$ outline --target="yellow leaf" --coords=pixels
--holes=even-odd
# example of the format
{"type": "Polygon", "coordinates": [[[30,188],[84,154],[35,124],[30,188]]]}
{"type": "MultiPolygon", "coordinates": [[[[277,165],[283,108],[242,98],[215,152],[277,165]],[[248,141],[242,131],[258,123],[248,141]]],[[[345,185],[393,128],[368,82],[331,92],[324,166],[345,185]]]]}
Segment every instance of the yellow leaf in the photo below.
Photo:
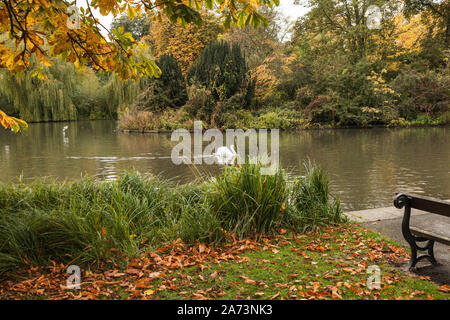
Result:
{"type": "Polygon", "coordinates": [[[128,5],[127,13],[129,18],[132,20],[136,17],[136,12],[134,8],[130,5],[128,5]]]}
{"type": "Polygon", "coordinates": [[[145,292],[144,290],[144,295],[152,295],[154,292],[154,290],[146,290],[145,292]]]}
{"type": "Polygon", "coordinates": [[[1,110],[0,111],[0,124],[6,129],[10,129],[16,133],[22,129],[23,130],[29,129],[28,128],[28,124],[24,121],[20,119],[13,117],[9,116],[1,110]]]}

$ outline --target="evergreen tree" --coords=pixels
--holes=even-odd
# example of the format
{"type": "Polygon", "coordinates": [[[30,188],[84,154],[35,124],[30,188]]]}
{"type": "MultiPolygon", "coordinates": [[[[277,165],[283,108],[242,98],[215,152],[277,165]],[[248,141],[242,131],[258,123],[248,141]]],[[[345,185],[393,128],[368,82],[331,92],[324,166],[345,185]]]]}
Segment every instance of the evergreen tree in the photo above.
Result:
{"type": "Polygon", "coordinates": [[[188,71],[187,77],[189,85],[196,84],[201,85],[209,89],[218,100],[225,100],[229,98],[240,90],[245,82],[247,75],[248,68],[244,57],[238,44],[232,44],[222,41],[212,41],[202,52],[196,63],[194,63],[188,71]]]}
{"type": "Polygon", "coordinates": [[[162,72],[159,78],[149,80],[147,89],[144,90],[138,97],[135,102],[135,106],[138,109],[158,112],[168,107],[182,107],[186,102],[188,97],[184,78],[179,64],[172,54],[162,54],[157,61],[157,64],[162,72]]]}
{"type": "Polygon", "coordinates": [[[161,76],[155,80],[159,89],[165,94],[172,103],[173,106],[178,107],[184,105],[187,99],[187,92],[184,78],[178,61],[174,58],[172,54],[162,54],[157,61],[157,64],[160,68],[162,72],[161,76]]]}

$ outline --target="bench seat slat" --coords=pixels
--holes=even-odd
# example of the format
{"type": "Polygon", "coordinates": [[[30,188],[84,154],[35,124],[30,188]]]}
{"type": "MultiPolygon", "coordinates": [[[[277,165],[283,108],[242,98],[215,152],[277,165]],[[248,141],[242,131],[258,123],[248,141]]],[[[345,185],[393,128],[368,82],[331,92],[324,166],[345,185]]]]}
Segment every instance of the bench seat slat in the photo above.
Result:
{"type": "Polygon", "coordinates": [[[411,198],[411,207],[424,211],[445,216],[450,217],[450,202],[434,198],[424,196],[414,195],[409,195],[411,198]]]}
{"type": "Polygon", "coordinates": [[[450,221],[447,217],[439,216],[433,216],[428,214],[412,217],[410,225],[410,230],[412,234],[437,241],[445,244],[450,245],[450,221]]]}
{"type": "Polygon", "coordinates": [[[439,235],[431,231],[428,231],[420,229],[414,227],[410,227],[410,229],[411,233],[415,235],[415,236],[422,237],[432,240],[448,245],[450,245],[450,238],[445,237],[441,235],[439,235]]]}

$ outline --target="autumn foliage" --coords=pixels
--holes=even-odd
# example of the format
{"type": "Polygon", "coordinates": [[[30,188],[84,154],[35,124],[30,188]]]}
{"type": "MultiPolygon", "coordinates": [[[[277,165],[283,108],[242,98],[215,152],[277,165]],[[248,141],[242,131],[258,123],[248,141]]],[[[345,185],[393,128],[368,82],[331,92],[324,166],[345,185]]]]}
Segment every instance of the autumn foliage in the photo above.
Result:
{"type": "Polygon", "coordinates": [[[421,300],[450,299],[450,289],[448,285],[437,285],[429,282],[430,278],[425,276],[410,276],[391,266],[405,264],[409,260],[405,250],[378,235],[360,227],[343,225],[305,234],[288,233],[284,228],[279,230],[279,235],[272,237],[265,236],[257,242],[250,239],[239,240],[230,235],[226,246],[219,248],[200,243],[186,245],[179,239],[130,260],[127,266],[114,265],[107,269],[81,269],[82,284],[79,290],[67,288],[67,265],[54,263],[46,267],[30,267],[18,273],[19,277],[6,279],[0,283],[0,299],[71,299],[82,300],[105,299],[139,299],[146,300],[169,299],[190,299],[197,300],[218,299],[325,300],[358,299],[421,300]],[[378,288],[370,290],[367,286],[369,266],[378,265],[382,271],[378,288]]]}
{"type": "Polygon", "coordinates": [[[26,122],[20,119],[14,118],[16,117],[11,117],[7,115],[2,111],[0,109],[0,122],[2,126],[6,129],[10,129],[15,132],[17,132],[21,129],[26,129],[28,126],[26,122]]]}
{"type": "Polygon", "coordinates": [[[221,27],[213,15],[206,12],[202,12],[202,25],[189,24],[183,27],[172,23],[168,18],[163,18],[160,22],[155,21],[150,29],[150,35],[143,38],[144,42],[148,43],[154,55],[158,57],[164,54],[172,54],[179,63],[183,74],[186,75],[188,68],[199,58],[200,54],[210,41],[215,40],[222,31],[221,27]]]}
{"type": "MultiPolygon", "coordinates": [[[[35,76],[45,79],[42,68],[51,65],[56,57],[74,64],[78,67],[88,65],[97,70],[113,72],[122,79],[136,79],[149,76],[159,76],[160,72],[154,61],[144,54],[145,45],[135,42],[130,33],[119,28],[108,31],[95,16],[92,9],[97,9],[101,15],[111,14],[116,17],[125,12],[132,20],[143,12],[154,15],[161,21],[164,17],[174,23],[185,25],[190,23],[201,24],[202,19],[198,10],[204,6],[210,10],[217,4],[224,20],[225,27],[230,27],[232,23],[242,26],[247,25],[259,26],[267,21],[258,13],[257,8],[262,5],[270,6],[280,3],[276,0],[186,1],[133,1],[129,0],[123,1],[98,0],[87,2],[87,8],[75,9],[67,1],[59,0],[54,1],[42,0],[23,1],[9,0],[0,3],[0,68],[5,68],[16,74],[29,69],[31,60],[36,58],[39,66],[33,71],[35,76]],[[109,40],[103,36],[101,31],[107,31],[109,40]],[[11,41],[5,42],[4,35],[11,41]]],[[[3,115],[4,122],[12,123],[16,120],[3,115]]]]}

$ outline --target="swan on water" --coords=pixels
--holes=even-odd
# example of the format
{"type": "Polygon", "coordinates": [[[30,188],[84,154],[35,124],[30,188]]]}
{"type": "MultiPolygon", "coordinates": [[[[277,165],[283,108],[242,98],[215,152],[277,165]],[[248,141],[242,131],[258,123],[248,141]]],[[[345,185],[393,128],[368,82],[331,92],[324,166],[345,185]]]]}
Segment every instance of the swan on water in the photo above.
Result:
{"type": "Polygon", "coordinates": [[[68,128],[67,124],[66,126],[64,126],[62,130],[63,134],[63,140],[64,144],[68,144],[69,140],[67,136],[66,135],[66,131],[68,128]]]}
{"type": "Polygon", "coordinates": [[[214,155],[217,160],[218,165],[219,164],[232,164],[237,155],[233,145],[231,145],[231,151],[228,147],[224,146],[219,147],[214,155]]]}

